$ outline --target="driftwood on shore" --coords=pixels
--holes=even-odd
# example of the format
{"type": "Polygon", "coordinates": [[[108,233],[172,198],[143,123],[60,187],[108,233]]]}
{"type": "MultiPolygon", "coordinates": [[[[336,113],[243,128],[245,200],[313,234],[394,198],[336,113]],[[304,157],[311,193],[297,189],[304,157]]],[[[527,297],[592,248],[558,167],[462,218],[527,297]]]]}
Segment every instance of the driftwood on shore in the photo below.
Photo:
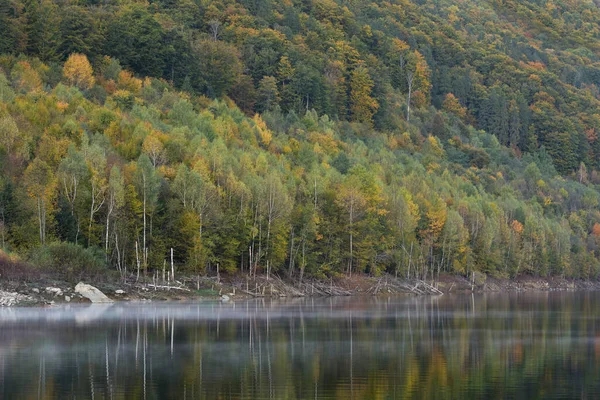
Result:
{"type": "MultiPolygon", "coordinates": [[[[313,279],[295,280],[271,274],[254,276],[235,275],[222,278],[221,276],[181,275],[178,280],[167,277],[163,281],[157,273],[149,277],[132,276],[128,279],[121,280],[117,285],[129,287],[127,291],[120,289],[113,282],[100,287],[106,292],[119,296],[113,300],[144,299],[148,300],[157,299],[162,300],[172,298],[180,299],[219,295],[223,301],[233,298],[276,298],[281,297],[290,298],[364,295],[368,296],[389,295],[443,295],[436,283],[426,282],[422,280],[404,280],[388,275],[373,277],[367,275],[330,277],[326,279],[313,279]]],[[[0,306],[11,306],[26,303],[51,304],[59,302],[81,301],[83,297],[66,284],[55,288],[41,284],[41,289],[28,283],[22,286],[12,285],[10,291],[0,288],[0,306]],[[69,295],[63,297],[63,292],[69,295]]],[[[446,285],[444,291],[453,290],[446,285]]]]}
{"type": "Polygon", "coordinates": [[[263,277],[255,278],[251,280],[247,278],[245,281],[234,283],[233,286],[241,292],[254,297],[265,297],[269,296],[288,297],[302,297],[306,295],[305,293],[292,285],[285,282],[277,276],[272,275],[267,278],[263,277]]]}
{"type": "Polygon", "coordinates": [[[231,283],[240,292],[253,297],[293,297],[316,296],[347,296],[361,294],[370,295],[391,294],[440,295],[444,293],[434,286],[422,280],[405,281],[390,277],[380,278],[372,278],[358,286],[349,287],[352,281],[336,280],[332,278],[328,281],[318,280],[291,281],[287,282],[276,276],[271,275],[270,277],[259,277],[231,283]]]}
{"type": "Polygon", "coordinates": [[[434,286],[422,280],[415,280],[409,281],[386,277],[378,279],[376,284],[368,289],[367,289],[366,293],[374,295],[385,293],[399,293],[404,292],[419,295],[430,294],[441,295],[444,293],[434,286]]]}
{"type": "Polygon", "coordinates": [[[299,285],[308,295],[327,296],[347,296],[352,295],[352,292],[334,284],[332,279],[328,284],[328,282],[318,281],[304,282],[299,285]]]}
{"type": "Polygon", "coordinates": [[[156,285],[158,284],[147,284],[147,286],[157,289],[169,290],[173,289],[174,290],[180,290],[190,292],[191,290],[185,287],[181,286],[158,285],[156,285]]]}

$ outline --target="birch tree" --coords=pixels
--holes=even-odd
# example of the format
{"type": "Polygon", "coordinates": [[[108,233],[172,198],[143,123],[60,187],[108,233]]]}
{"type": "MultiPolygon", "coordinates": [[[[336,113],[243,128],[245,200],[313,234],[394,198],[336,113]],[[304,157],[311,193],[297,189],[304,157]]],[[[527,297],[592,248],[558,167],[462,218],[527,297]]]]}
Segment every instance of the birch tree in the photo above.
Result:
{"type": "Polygon", "coordinates": [[[157,203],[160,186],[160,179],[155,170],[149,158],[146,154],[142,154],[139,158],[137,162],[135,174],[135,184],[138,195],[142,200],[143,235],[142,240],[142,258],[144,270],[148,267],[148,220],[155,208],[157,203]]]}
{"type": "Polygon", "coordinates": [[[349,253],[347,271],[350,275],[353,269],[355,224],[364,215],[367,203],[367,201],[360,189],[361,187],[361,183],[359,177],[355,175],[349,175],[339,187],[336,202],[345,211],[347,220],[347,230],[349,237],[349,253]]]}
{"type": "Polygon", "coordinates": [[[89,171],[86,164],[85,159],[82,153],[76,150],[74,145],[70,145],[67,152],[67,155],[61,162],[58,169],[58,177],[59,183],[62,193],[69,204],[71,215],[75,220],[76,227],[75,240],[77,244],[80,230],[80,216],[76,209],[76,204],[80,196],[80,190],[82,185],[86,184],[89,179],[89,171]]]}
{"type": "Polygon", "coordinates": [[[105,172],[106,168],[106,158],[103,149],[97,145],[92,145],[84,149],[88,168],[90,172],[90,179],[89,183],[90,187],[90,205],[89,214],[88,237],[88,247],[92,241],[92,228],[95,214],[101,209],[106,199],[106,192],[108,187],[108,183],[105,172]]]}
{"type": "Polygon", "coordinates": [[[109,252],[110,232],[110,224],[115,212],[123,206],[125,202],[125,190],[124,179],[118,166],[113,166],[110,172],[110,174],[107,191],[107,202],[106,200],[107,208],[106,216],[105,237],[105,251],[108,257],[109,252]]]}

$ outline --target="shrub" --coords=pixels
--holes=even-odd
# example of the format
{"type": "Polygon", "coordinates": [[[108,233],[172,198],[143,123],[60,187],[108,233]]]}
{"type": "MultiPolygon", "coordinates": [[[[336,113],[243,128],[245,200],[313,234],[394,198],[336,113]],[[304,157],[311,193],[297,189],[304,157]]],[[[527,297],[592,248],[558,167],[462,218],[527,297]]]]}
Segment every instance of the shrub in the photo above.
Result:
{"type": "Polygon", "coordinates": [[[0,279],[17,280],[34,280],[39,279],[39,272],[29,264],[24,262],[17,257],[6,253],[0,249],[0,279]]]}
{"type": "Polygon", "coordinates": [[[103,252],[97,248],[86,248],[72,243],[64,242],[55,242],[44,246],[34,249],[30,255],[30,262],[36,266],[47,271],[64,275],[66,279],[79,279],[83,276],[95,276],[100,275],[105,269],[106,265],[103,252]]]}

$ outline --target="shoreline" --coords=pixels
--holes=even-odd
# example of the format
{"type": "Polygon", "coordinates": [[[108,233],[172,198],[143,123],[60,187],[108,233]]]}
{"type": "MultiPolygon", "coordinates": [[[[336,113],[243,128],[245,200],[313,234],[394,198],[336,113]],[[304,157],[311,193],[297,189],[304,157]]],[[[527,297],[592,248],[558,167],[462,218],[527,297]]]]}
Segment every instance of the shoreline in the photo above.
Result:
{"type": "MultiPolygon", "coordinates": [[[[282,279],[275,276],[267,277],[262,275],[250,280],[247,276],[228,276],[221,279],[214,277],[183,277],[175,282],[129,281],[125,282],[120,280],[94,283],[87,280],[82,281],[91,284],[108,296],[113,302],[190,301],[210,300],[227,301],[245,300],[255,298],[318,297],[345,296],[416,296],[470,293],[557,291],[593,291],[600,290],[600,281],[584,280],[556,277],[538,277],[524,275],[511,279],[494,277],[476,272],[470,279],[460,275],[442,274],[433,281],[409,280],[387,275],[379,277],[358,274],[327,280],[306,280],[300,283],[282,279]]],[[[89,303],[89,300],[74,291],[77,283],[53,279],[43,279],[19,282],[14,280],[0,279],[0,307],[23,306],[46,306],[64,303],[89,303]]]]}

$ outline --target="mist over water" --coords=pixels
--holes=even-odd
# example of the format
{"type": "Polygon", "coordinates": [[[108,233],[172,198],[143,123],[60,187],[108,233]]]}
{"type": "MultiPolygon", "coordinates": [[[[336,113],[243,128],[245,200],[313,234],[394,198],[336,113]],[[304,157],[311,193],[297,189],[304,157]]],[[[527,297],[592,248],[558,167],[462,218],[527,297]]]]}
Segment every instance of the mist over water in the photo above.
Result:
{"type": "Polygon", "coordinates": [[[281,399],[444,398],[599,398],[600,389],[600,293],[547,293],[464,295],[434,297],[259,300],[234,303],[149,303],[0,309],[0,399],[183,399],[246,398],[281,399]]]}

